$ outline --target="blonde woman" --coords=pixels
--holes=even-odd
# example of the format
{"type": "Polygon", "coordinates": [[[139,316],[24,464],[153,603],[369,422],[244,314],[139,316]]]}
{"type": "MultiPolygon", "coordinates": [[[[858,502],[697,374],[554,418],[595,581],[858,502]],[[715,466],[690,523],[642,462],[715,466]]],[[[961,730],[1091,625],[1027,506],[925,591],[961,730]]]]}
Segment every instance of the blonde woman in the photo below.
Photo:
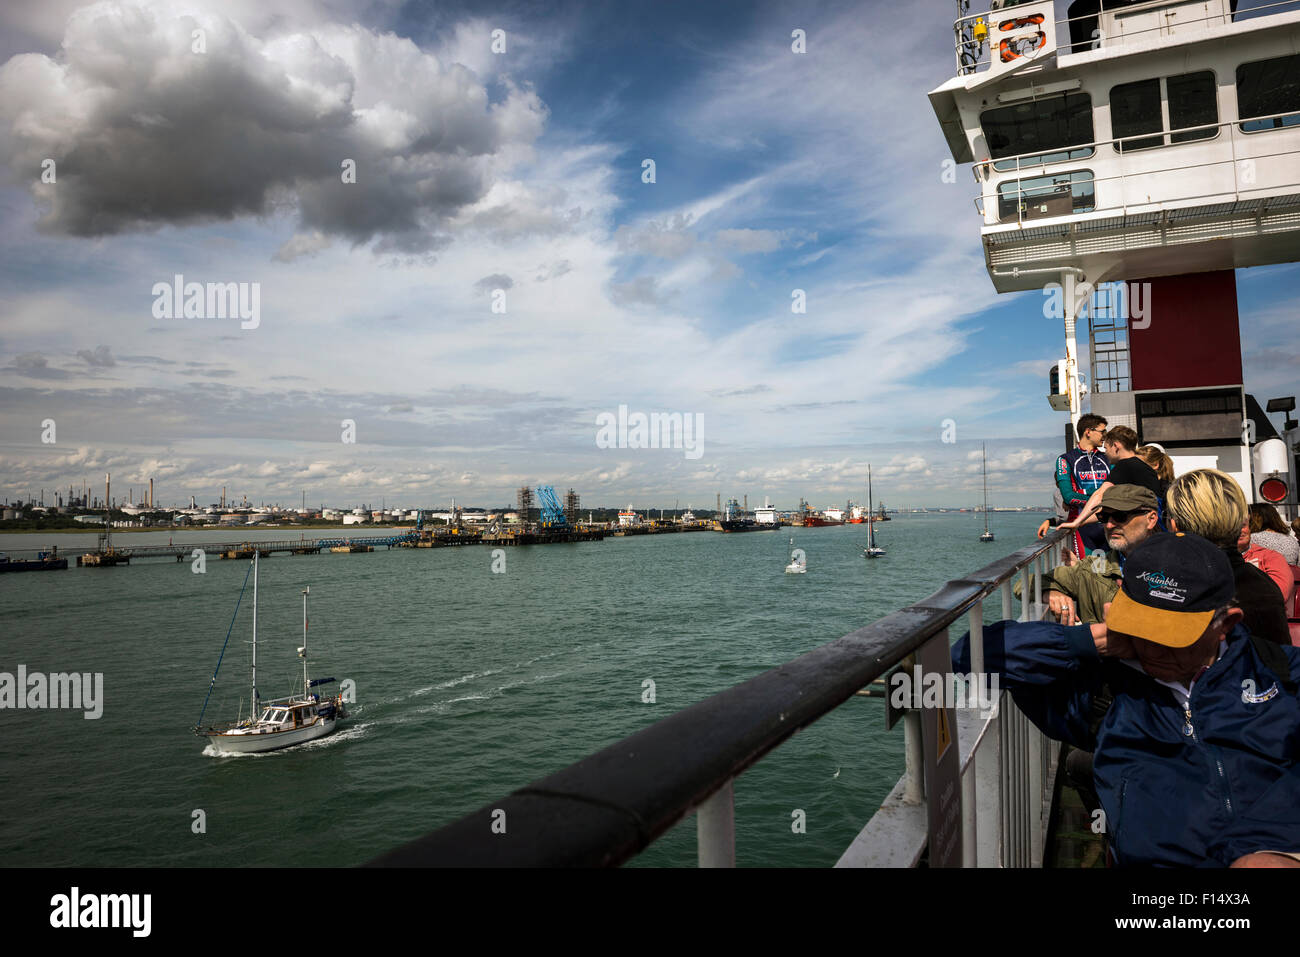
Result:
{"type": "Polygon", "coordinates": [[[1277,644],[1290,645],[1291,641],[1282,588],[1260,569],[1247,562],[1238,549],[1238,541],[1249,526],[1248,509],[1244,494],[1234,478],[1221,471],[1213,469],[1199,469],[1181,475],[1169,486],[1166,497],[1166,518],[1170,531],[1191,533],[1209,540],[1227,555],[1235,582],[1235,599],[1245,613],[1244,624],[1252,634],[1277,644]]]}

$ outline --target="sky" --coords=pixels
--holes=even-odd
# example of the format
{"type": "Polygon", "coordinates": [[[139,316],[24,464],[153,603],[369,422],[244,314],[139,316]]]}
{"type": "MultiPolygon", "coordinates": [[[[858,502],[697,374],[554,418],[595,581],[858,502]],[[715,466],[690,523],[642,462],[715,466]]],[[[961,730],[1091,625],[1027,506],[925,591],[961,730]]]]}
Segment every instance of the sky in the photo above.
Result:
{"type": "MultiPolygon", "coordinates": [[[[869,464],[877,497],[893,506],[977,503],[985,442],[992,504],[1048,504],[1065,418],[1046,404],[1048,369],[1062,353],[1060,321],[1043,318],[1041,293],[996,294],[984,267],[970,170],[944,176],[948,151],[925,95],[953,72],[949,2],[908,5],[934,12],[893,25],[894,5],[863,3],[453,3],[323,0],[83,3],[19,0],[0,13],[0,499],[113,480],[114,498],[136,497],[153,477],[158,503],[216,502],[222,489],[256,503],[356,505],[508,504],[521,484],[576,488],[585,504],[711,507],[717,494],[792,508],[802,496],[818,507],[865,498],[869,464]],[[618,448],[598,440],[598,419],[627,412],[680,414],[699,424],[696,448],[618,448]],[[244,316],[169,313],[175,276],[184,283],[243,284],[244,316]],[[887,22],[907,35],[882,59],[879,30],[887,22]]],[[[1262,398],[1296,392],[1295,264],[1237,273],[1248,389],[1262,398]]]]}

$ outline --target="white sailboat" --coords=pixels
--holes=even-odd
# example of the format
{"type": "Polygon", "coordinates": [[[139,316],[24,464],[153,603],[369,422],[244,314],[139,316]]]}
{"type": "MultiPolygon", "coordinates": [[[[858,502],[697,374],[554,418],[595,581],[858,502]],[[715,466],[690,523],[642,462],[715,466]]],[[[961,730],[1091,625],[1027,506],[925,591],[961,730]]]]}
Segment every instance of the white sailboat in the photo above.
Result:
{"type": "Polygon", "coordinates": [[[256,675],[257,653],[257,614],[258,558],[255,552],[252,569],[254,582],[252,660],[252,706],[250,717],[224,726],[196,727],[195,733],[205,737],[216,750],[227,753],[257,753],[281,749],[323,737],[333,732],[339,721],[348,716],[341,695],[323,698],[311,689],[333,682],[334,678],[309,679],[307,655],[308,605],[309,588],[303,588],[303,643],[297,654],[303,661],[303,687],[301,693],[262,702],[258,692],[256,675]]]}
{"type": "Polygon", "coordinates": [[[807,565],[806,554],[800,549],[795,549],[793,538],[790,538],[789,543],[790,547],[789,562],[784,570],[786,574],[804,574],[807,570],[807,565]]]}
{"type": "Polygon", "coordinates": [[[871,469],[868,465],[869,481],[868,504],[868,544],[863,550],[864,558],[871,559],[884,556],[886,553],[884,548],[877,545],[874,534],[876,519],[872,511],[872,502],[873,494],[871,474],[871,469]]]}
{"type": "Polygon", "coordinates": [[[995,542],[995,536],[989,528],[988,519],[989,511],[987,493],[987,468],[986,447],[982,442],[983,478],[983,492],[984,500],[983,504],[984,526],[984,530],[979,539],[980,542],[995,542]]]}

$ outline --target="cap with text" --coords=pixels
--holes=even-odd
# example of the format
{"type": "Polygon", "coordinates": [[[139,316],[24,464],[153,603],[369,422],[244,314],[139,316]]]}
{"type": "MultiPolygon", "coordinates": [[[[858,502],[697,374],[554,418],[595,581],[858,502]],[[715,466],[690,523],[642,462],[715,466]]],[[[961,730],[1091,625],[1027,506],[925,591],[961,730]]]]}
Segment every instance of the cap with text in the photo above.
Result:
{"type": "Polygon", "coordinates": [[[1234,575],[1227,556],[1214,544],[1195,534],[1177,533],[1155,536],[1143,540],[1131,551],[1125,563],[1122,584],[1113,601],[1106,619],[1108,629],[1174,648],[1188,647],[1199,639],[1210,623],[1216,610],[1230,603],[1235,594],[1234,575]]]}

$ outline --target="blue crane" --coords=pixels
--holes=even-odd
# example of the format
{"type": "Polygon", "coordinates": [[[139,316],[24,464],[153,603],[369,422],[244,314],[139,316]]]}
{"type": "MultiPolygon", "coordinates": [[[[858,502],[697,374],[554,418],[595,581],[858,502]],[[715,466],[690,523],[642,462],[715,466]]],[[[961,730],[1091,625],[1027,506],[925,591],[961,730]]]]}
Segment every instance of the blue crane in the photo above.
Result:
{"type": "Polygon", "coordinates": [[[545,527],[568,527],[568,523],[553,486],[538,486],[536,490],[540,506],[540,526],[545,527]]]}

